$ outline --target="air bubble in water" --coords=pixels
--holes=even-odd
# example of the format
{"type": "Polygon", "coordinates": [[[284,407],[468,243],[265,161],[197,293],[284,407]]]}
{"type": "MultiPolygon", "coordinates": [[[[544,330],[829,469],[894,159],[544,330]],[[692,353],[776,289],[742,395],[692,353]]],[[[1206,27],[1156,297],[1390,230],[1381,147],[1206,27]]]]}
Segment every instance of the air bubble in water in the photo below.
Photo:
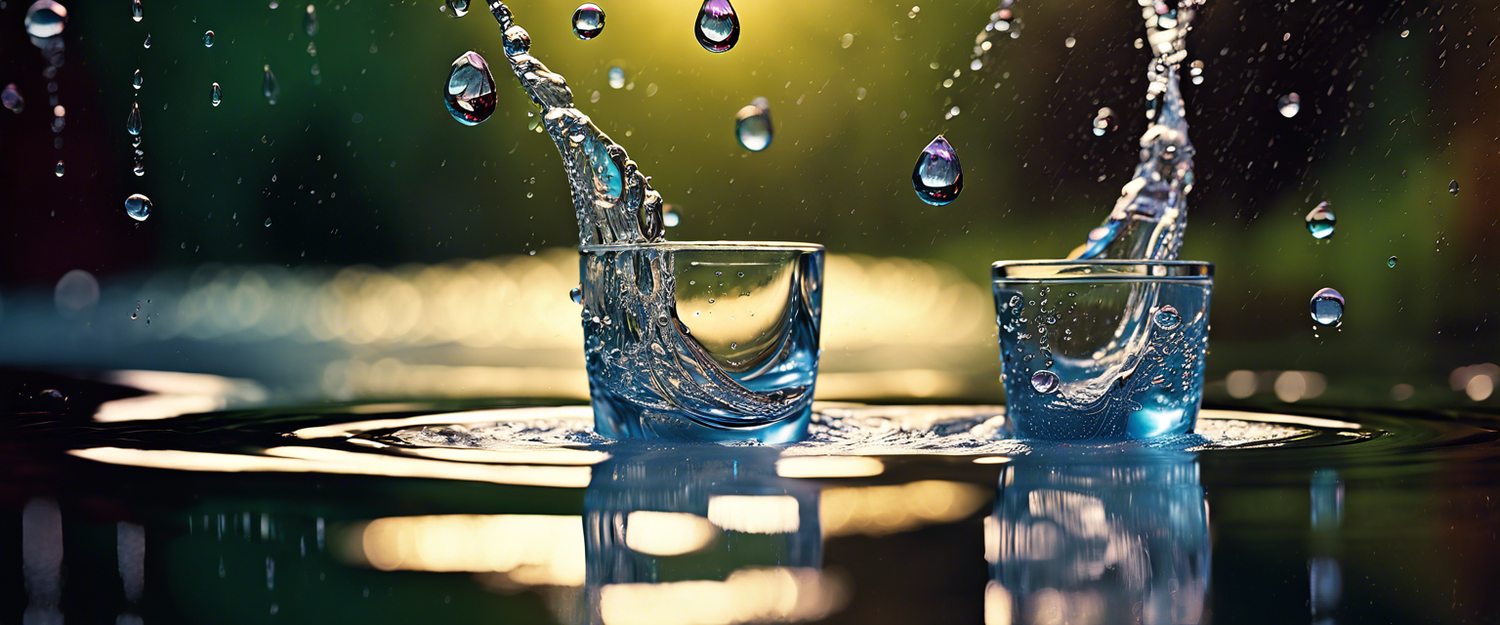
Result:
{"type": "Polygon", "coordinates": [[[1163,330],[1172,330],[1178,327],[1181,322],[1181,315],[1174,306],[1166,305],[1159,308],[1153,315],[1153,323],[1163,330]]]}
{"type": "Polygon", "coordinates": [[[24,108],[24,99],[19,92],[15,84],[8,84],[0,92],[0,103],[7,109],[19,114],[24,108]]]}
{"type": "Polygon", "coordinates": [[[222,98],[220,83],[214,82],[211,88],[211,102],[212,106],[216,107],[220,105],[222,98]]]}
{"type": "Polygon", "coordinates": [[[1046,370],[1041,370],[1033,374],[1030,379],[1032,387],[1036,392],[1043,394],[1049,394],[1057,390],[1060,381],[1058,376],[1053,372],[1046,370]]]}
{"type": "Polygon", "coordinates": [[[1108,107],[1101,107],[1095,117],[1092,123],[1092,131],[1095,136],[1103,136],[1115,127],[1114,116],[1114,112],[1108,107]]]}
{"type": "Polygon", "coordinates": [[[65,172],[65,165],[63,160],[59,160],[55,167],[55,175],[60,178],[64,176],[65,172]]]}
{"type": "Polygon", "coordinates": [[[132,0],[131,13],[133,21],[138,22],[142,21],[143,17],[143,13],[142,0],[132,0]]]}
{"type": "Polygon", "coordinates": [[[1325,201],[1320,203],[1306,215],[1305,219],[1307,228],[1315,239],[1324,239],[1330,237],[1334,234],[1336,220],[1329,203],[1325,201]]]}
{"type": "Polygon", "coordinates": [[[313,36],[317,34],[319,27],[318,19],[314,5],[308,4],[306,7],[303,23],[305,33],[309,36],[313,36]]]}
{"type": "Polygon", "coordinates": [[[947,205],[956,199],[961,192],[963,187],[961,164],[953,148],[942,135],[938,135],[922,152],[913,170],[913,182],[915,191],[924,202],[936,206],[947,205]]]}
{"type": "Polygon", "coordinates": [[[141,70],[137,69],[133,75],[132,81],[132,85],[134,89],[138,90],[142,87],[143,83],[143,76],[141,70]]]}
{"type": "Polygon", "coordinates": [[[726,52],[736,46],[740,33],[740,24],[737,14],[728,0],[704,0],[696,21],[694,33],[697,40],[704,49],[714,53],[726,52]]]}
{"type": "Polygon", "coordinates": [[[1331,288],[1323,288],[1315,293],[1310,302],[1310,310],[1312,318],[1316,323],[1325,326],[1339,325],[1345,308],[1345,300],[1339,292],[1331,288]]]}
{"type": "Polygon", "coordinates": [[[469,50],[452,63],[444,94],[446,106],[455,120],[470,126],[476,125],[488,119],[495,111],[497,100],[495,82],[486,61],[478,54],[469,50]]]}
{"type": "Polygon", "coordinates": [[[1458,195],[1460,189],[1459,184],[1456,180],[1451,180],[1448,189],[1449,193],[1454,196],[1458,195]]]}
{"type": "Polygon", "coordinates": [[[146,196],[142,194],[133,194],[126,199],[125,204],[127,213],[131,218],[137,221],[144,221],[149,217],[153,206],[152,201],[146,196]]]}
{"type": "Polygon", "coordinates": [[[127,118],[126,129],[130,135],[139,135],[142,128],[142,122],[141,115],[138,103],[133,103],[132,108],[127,118]]]}
{"type": "Polygon", "coordinates": [[[1388,268],[1394,268],[1397,264],[1398,259],[1397,256],[1390,256],[1387,261],[1388,268]]]}
{"type": "Polygon", "coordinates": [[[1294,92],[1281,97],[1278,102],[1278,109],[1282,117],[1291,118],[1297,115],[1300,110],[1300,96],[1294,92]]]}
{"type": "Polygon", "coordinates": [[[59,35],[63,32],[67,21],[67,11],[64,6],[52,0],[39,0],[29,7],[24,20],[26,30],[29,35],[39,39],[43,39],[59,35]]]}
{"type": "Polygon", "coordinates": [[[277,98],[280,96],[279,83],[268,64],[263,66],[264,74],[262,88],[263,94],[271,105],[275,105],[277,98]]]}
{"type": "Polygon", "coordinates": [[[582,305],[582,299],[581,286],[576,286],[570,289],[569,296],[575,304],[582,305]]]}
{"type": "Polygon", "coordinates": [[[451,16],[455,18],[460,18],[466,16],[469,10],[470,0],[447,0],[446,5],[449,10],[451,16]]]}
{"type": "Polygon", "coordinates": [[[773,130],[769,112],[769,103],[764,97],[758,97],[750,104],[740,109],[736,116],[736,136],[740,144],[746,149],[757,153],[767,148],[773,139],[773,130]]]}
{"type": "Polygon", "coordinates": [[[590,40],[601,34],[605,24],[605,13],[596,3],[586,3],[579,6],[572,15],[572,25],[576,36],[582,40],[590,40]]]}
{"type": "Polygon", "coordinates": [[[203,43],[206,48],[211,48],[214,44],[214,32],[211,30],[209,30],[204,33],[203,38],[203,43]]]}
{"type": "Polygon", "coordinates": [[[620,89],[624,87],[626,82],[625,70],[615,65],[608,70],[608,83],[611,88],[616,89],[620,89]]]}

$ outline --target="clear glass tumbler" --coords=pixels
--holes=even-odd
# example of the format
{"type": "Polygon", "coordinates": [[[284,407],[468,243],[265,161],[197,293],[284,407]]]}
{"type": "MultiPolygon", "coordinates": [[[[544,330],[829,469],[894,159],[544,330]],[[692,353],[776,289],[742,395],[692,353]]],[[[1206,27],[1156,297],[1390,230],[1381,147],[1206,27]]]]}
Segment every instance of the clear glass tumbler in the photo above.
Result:
{"type": "Polygon", "coordinates": [[[597,432],[608,437],[717,442],[754,440],[766,443],[788,443],[806,437],[818,364],[824,247],[815,244],[756,242],[668,242],[644,245],[590,246],[579,250],[586,362],[597,432]]]}
{"type": "Polygon", "coordinates": [[[1204,262],[1116,260],[1047,260],[1043,261],[1002,261],[992,265],[1007,409],[1018,436],[1031,439],[1115,441],[1192,433],[1201,401],[1212,282],[1212,265],[1204,262]]]}

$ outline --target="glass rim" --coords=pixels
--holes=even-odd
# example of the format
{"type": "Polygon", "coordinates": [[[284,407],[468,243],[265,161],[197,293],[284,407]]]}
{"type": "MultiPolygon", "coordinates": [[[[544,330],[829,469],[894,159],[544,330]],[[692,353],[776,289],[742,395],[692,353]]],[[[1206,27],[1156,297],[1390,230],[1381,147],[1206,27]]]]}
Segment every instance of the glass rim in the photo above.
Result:
{"type": "Polygon", "coordinates": [[[616,243],[579,246],[579,252],[620,251],[634,249],[644,249],[668,251],[707,250],[746,251],[782,251],[823,252],[826,248],[821,244],[798,242],[772,241],[664,241],[651,243],[616,243]]]}
{"type": "Polygon", "coordinates": [[[1211,281],[1214,273],[1214,264],[1204,261],[1116,259],[1099,260],[1077,259],[1059,259],[1055,260],[1033,260],[999,261],[992,264],[992,281],[1092,281],[1121,280],[1164,280],[1211,281]]]}

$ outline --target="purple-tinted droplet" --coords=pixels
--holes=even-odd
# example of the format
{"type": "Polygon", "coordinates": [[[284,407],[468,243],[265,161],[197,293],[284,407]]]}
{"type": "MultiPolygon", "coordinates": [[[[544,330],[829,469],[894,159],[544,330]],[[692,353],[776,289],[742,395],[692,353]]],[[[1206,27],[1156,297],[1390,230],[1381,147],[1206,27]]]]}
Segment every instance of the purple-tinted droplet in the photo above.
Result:
{"type": "Polygon", "coordinates": [[[605,14],[602,8],[593,3],[586,3],[579,6],[575,11],[572,18],[573,29],[578,39],[587,40],[595,38],[602,32],[605,24],[605,14]]]}
{"type": "Polygon", "coordinates": [[[705,0],[696,21],[694,32],[696,39],[706,50],[716,53],[726,52],[736,45],[740,35],[740,24],[737,14],[728,0],[705,0]]]}
{"type": "Polygon", "coordinates": [[[469,50],[453,62],[444,93],[446,106],[454,118],[461,123],[472,126],[487,120],[495,110],[497,102],[495,83],[487,63],[479,54],[469,50]]]}
{"type": "Polygon", "coordinates": [[[921,153],[914,169],[913,182],[916,193],[926,203],[937,206],[947,205],[956,199],[961,192],[963,187],[961,164],[955,151],[942,135],[938,135],[921,153]]]}

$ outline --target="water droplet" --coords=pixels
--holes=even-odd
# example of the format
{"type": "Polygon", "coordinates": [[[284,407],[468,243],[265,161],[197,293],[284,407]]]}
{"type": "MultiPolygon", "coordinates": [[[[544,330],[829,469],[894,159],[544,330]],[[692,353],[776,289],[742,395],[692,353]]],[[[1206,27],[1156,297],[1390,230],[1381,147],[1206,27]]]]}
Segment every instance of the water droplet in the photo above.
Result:
{"type": "Polygon", "coordinates": [[[569,296],[575,304],[582,305],[582,297],[581,286],[576,286],[570,289],[569,296]]]}
{"type": "Polygon", "coordinates": [[[143,13],[142,0],[132,0],[131,10],[132,20],[135,22],[140,22],[143,18],[143,13]]]}
{"type": "Polygon", "coordinates": [[[264,74],[262,88],[263,95],[267,98],[269,104],[274,105],[277,99],[280,96],[279,83],[268,64],[263,66],[264,74]]]}
{"type": "Polygon", "coordinates": [[[1456,180],[1451,180],[1448,189],[1449,193],[1454,196],[1458,195],[1460,189],[1459,184],[1456,180]]]}
{"type": "Polygon", "coordinates": [[[134,89],[138,90],[142,87],[143,83],[143,76],[141,70],[137,69],[133,75],[132,81],[132,85],[134,89]]]}
{"type": "Polygon", "coordinates": [[[938,135],[922,152],[913,170],[913,182],[915,191],[922,200],[930,205],[941,206],[949,204],[959,196],[963,187],[961,164],[953,148],[942,135],[938,135]]]}
{"type": "Polygon", "coordinates": [[[495,112],[497,97],[494,80],[486,61],[478,54],[469,50],[452,63],[444,94],[446,106],[454,119],[466,125],[473,126],[486,120],[495,112]]]}
{"type": "Polygon", "coordinates": [[[1397,256],[1390,256],[1387,261],[1388,268],[1394,268],[1396,265],[1398,260],[1397,256]]]}
{"type": "Polygon", "coordinates": [[[0,90],[0,103],[7,109],[19,114],[24,108],[24,99],[19,92],[15,84],[9,84],[2,90],[0,90]]]}
{"type": "Polygon", "coordinates": [[[129,134],[134,135],[139,135],[142,128],[142,122],[141,115],[138,103],[133,103],[132,108],[127,118],[126,129],[129,134]]]}
{"type": "Polygon", "coordinates": [[[1116,127],[1114,119],[1114,112],[1108,107],[1101,107],[1098,112],[1092,123],[1092,131],[1095,136],[1103,136],[1108,132],[1116,127]]]}
{"type": "Polygon", "coordinates": [[[1300,110],[1300,96],[1294,92],[1281,97],[1278,102],[1278,109],[1282,117],[1291,118],[1297,115],[1300,110]]]}
{"type": "Polygon", "coordinates": [[[737,14],[728,0],[705,0],[700,10],[694,32],[696,39],[704,49],[714,53],[720,53],[728,51],[736,45],[740,35],[740,24],[737,14]]]}
{"type": "Polygon", "coordinates": [[[217,107],[220,105],[222,98],[220,83],[214,82],[211,88],[211,102],[212,106],[217,107]]]}
{"type": "Polygon", "coordinates": [[[1323,288],[1315,293],[1310,302],[1311,316],[1316,323],[1325,326],[1339,325],[1345,308],[1345,300],[1339,292],[1331,288],[1323,288]]]}
{"type": "Polygon", "coordinates": [[[737,138],[742,147],[753,152],[758,152],[767,148],[773,139],[773,129],[769,113],[769,103],[764,97],[758,97],[750,104],[740,109],[736,115],[736,122],[735,129],[737,138]]]}
{"type": "Polygon", "coordinates": [[[45,389],[39,393],[39,396],[45,398],[53,400],[66,400],[65,395],[56,389],[45,389]]]}
{"type": "Polygon", "coordinates": [[[841,37],[840,44],[841,48],[846,49],[852,46],[854,39],[854,35],[851,33],[846,33],[841,37]]]}
{"type": "Polygon", "coordinates": [[[143,43],[143,47],[147,49],[151,48],[151,36],[152,35],[148,34],[143,43]]]}
{"type": "Polygon", "coordinates": [[[678,206],[674,204],[668,204],[664,206],[662,218],[664,227],[670,228],[678,226],[681,219],[680,210],[678,206]]]}
{"type": "Polygon", "coordinates": [[[139,176],[143,176],[145,172],[144,162],[138,156],[133,167],[133,171],[134,175],[139,176]]]}
{"type": "Polygon", "coordinates": [[[582,40],[590,40],[601,34],[605,24],[605,13],[599,6],[593,3],[586,3],[579,6],[573,14],[572,19],[573,29],[577,37],[582,40]]]}
{"type": "Polygon", "coordinates": [[[1043,394],[1049,394],[1056,391],[1059,385],[1059,377],[1053,372],[1046,370],[1041,370],[1033,374],[1030,379],[1031,385],[1036,392],[1043,394]]]}
{"type": "Polygon", "coordinates": [[[512,26],[503,33],[503,44],[507,55],[513,57],[520,54],[524,54],[528,52],[531,44],[531,40],[528,32],[519,26],[512,26]]]}
{"type": "Polygon", "coordinates": [[[133,194],[126,199],[125,203],[126,211],[129,216],[137,221],[144,221],[149,217],[153,206],[152,201],[146,196],[142,194],[133,194]]]}
{"type": "Polygon", "coordinates": [[[1178,327],[1182,320],[1180,314],[1175,307],[1168,305],[1164,305],[1157,310],[1153,316],[1153,323],[1161,329],[1170,331],[1178,327]]]}
{"type": "Polygon", "coordinates": [[[64,176],[65,172],[65,165],[63,160],[59,160],[55,167],[55,175],[60,178],[64,176]]]}
{"type": "Polygon", "coordinates": [[[1306,215],[1305,219],[1307,228],[1315,239],[1323,239],[1333,236],[1336,218],[1327,201],[1320,203],[1306,215]]]}
{"type": "Polygon", "coordinates": [[[620,89],[624,87],[626,82],[625,70],[615,65],[608,70],[608,83],[611,88],[616,89],[620,89]]]}
{"type": "Polygon", "coordinates": [[[271,227],[272,223],[272,219],[271,218],[267,218],[264,223],[264,226],[268,228],[271,227]]]}
{"type": "Polygon", "coordinates": [[[446,5],[449,10],[450,15],[455,18],[460,18],[466,16],[469,10],[470,0],[447,0],[446,5]]]}
{"type": "Polygon", "coordinates": [[[67,11],[64,6],[52,0],[38,0],[29,7],[24,20],[26,30],[29,35],[39,39],[43,39],[59,35],[63,32],[67,21],[67,11]]]}
{"type": "Polygon", "coordinates": [[[1076,46],[1076,39],[1073,37],[1067,37],[1064,41],[1065,47],[1070,49],[1076,46]]]}
{"type": "Polygon", "coordinates": [[[204,33],[203,38],[203,43],[206,48],[211,48],[214,43],[214,32],[211,30],[209,30],[204,33]]]}
{"type": "Polygon", "coordinates": [[[1400,34],[1401,39],[1402,38],[1406,38],[1409,36],[1410,32],[1409,30],[1403,30],[1400,34]]]}
{"type": "Polygon", "coordinates": [[[307,4],[303,24],[305,33],[309,36],[313,36],[317,34],[319,28],[319,24],[317,14],[314,5],[307,4]]]}

